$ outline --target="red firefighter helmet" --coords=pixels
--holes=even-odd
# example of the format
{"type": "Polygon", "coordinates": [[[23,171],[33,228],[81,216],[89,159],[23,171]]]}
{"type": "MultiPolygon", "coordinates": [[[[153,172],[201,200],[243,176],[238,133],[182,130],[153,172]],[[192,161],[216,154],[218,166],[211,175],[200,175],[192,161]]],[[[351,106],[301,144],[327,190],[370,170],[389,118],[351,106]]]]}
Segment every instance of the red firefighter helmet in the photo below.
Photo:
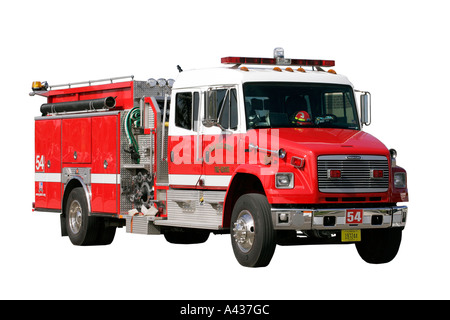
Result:
{"type": "Polygon", "coordinates": [[[292,123],[298,125],[303,125],[308,123],[312,121],[311,120],[309,113],[305,111],[300,111],[293,115],[292,123]]]}

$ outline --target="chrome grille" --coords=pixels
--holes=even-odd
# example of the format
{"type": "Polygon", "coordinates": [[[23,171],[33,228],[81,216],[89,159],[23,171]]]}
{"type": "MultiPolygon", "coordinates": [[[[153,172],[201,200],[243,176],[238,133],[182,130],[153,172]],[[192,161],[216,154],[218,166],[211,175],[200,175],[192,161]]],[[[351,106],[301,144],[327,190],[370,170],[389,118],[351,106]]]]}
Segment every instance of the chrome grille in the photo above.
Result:
{"type": "Polygon", "coordinates": [[[319,191],[329,193],[350,193],[387,192],[389,184],[389,166],[388,159],[384,156],[362,155],[326,155],[318,157],[318,177],[319,191]],[[341,170],[341,178],[328,178],[329,170],[341,170]],[[372,170],[383,170],[383,178],[372,178],[372,170]]]}

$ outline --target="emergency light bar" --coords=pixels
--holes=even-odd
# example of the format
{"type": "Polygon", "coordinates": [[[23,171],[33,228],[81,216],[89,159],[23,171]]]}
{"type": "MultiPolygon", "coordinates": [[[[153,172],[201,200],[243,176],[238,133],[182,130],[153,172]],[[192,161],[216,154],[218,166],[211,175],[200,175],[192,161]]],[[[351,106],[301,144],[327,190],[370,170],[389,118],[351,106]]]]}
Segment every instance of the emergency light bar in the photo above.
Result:
{"type": "Polygon", "coordinates": [[[265,65],[287,65],[310,66],[331,67],[335,66],[335,60],[320,60],[298,59],[290,59],[278,57],[276,58],[266,58],[244,57],[224,57],[220,59],[222,64],[242,64],[265,65]]]}
{"type": "Polygon", "coordinates": [[[243,64],[266,65],[288,65],[309,66],[326,67],[330,67],[335,66],[335,60],[319,60],[297,59],[290,59],[284,58],[284,49],[280,47],[274,48],[273,54],[274,58],[263,58],[241,57],[225,57],[221,59],[221,63],[226,64],[243,64]]]}

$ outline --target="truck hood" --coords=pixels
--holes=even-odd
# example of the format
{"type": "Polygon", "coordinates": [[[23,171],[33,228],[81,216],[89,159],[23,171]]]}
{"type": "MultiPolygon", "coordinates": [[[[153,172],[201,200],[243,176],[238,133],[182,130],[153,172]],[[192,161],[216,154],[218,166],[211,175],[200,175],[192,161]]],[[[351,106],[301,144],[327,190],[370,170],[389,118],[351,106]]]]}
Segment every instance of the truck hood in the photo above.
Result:
{"type": "Polygon", "coordinates": [[[270,129],[269,135],[278,135],[280,148],[285,148],[288,153],[292,152],[300,156],[312,153],[316,156],[323,154],[360,154],[383,155],[389,155],[389,152],[385,145],[376,138],[366,132],[346,129],[326,128],[280,128],[278,129],[270,129]]]}

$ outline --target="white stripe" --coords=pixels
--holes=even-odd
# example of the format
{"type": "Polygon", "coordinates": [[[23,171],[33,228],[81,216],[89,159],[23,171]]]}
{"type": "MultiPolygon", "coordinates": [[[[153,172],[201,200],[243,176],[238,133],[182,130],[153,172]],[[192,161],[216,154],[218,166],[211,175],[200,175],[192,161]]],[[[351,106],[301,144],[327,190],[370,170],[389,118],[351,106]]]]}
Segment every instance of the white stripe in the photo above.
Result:
{"type": "Polygon", "coordinates": [[[176,174],[170,174],[169,177],[169,184],[178,185],[196,185],[200,177],[200,175],[176,174]]]}
{"type": "Polygon", "coordinates": [[[119,184],[120,182],[120,175],[116,174],[91,174],[91,183],[104,184],[119,184]]]}
{"type": "Polygon", "coordinates": [[[61,182],[61,173],[49,173],[39,172],[35,172],[35,181],[42,182],[61,182]]]}
{"type": "MultiPolygon", "coordinates": [[[[120,184],[120,175],[118,174],[91,174],[91,183],[106,184],[120,184]]],[[[51,173],[35,172],[35,181],[40,182],[61,182],[61,173],[51,173]]]]}
{"type": "Polygon", "coordinates": [[[209,187],[228,187],[230,181],[232,176],[230,175],[201,175],[169,174],[169,184],[176,185],[197,186],[199,178],[204,178],[204,186],[209,187]]]}
{"type": "Polygon", "coordinates": [[[229,183],[231,179],[231,175],[204,175],[205,182],[205,186],[213,186],[228,187],[229,183]]]}

